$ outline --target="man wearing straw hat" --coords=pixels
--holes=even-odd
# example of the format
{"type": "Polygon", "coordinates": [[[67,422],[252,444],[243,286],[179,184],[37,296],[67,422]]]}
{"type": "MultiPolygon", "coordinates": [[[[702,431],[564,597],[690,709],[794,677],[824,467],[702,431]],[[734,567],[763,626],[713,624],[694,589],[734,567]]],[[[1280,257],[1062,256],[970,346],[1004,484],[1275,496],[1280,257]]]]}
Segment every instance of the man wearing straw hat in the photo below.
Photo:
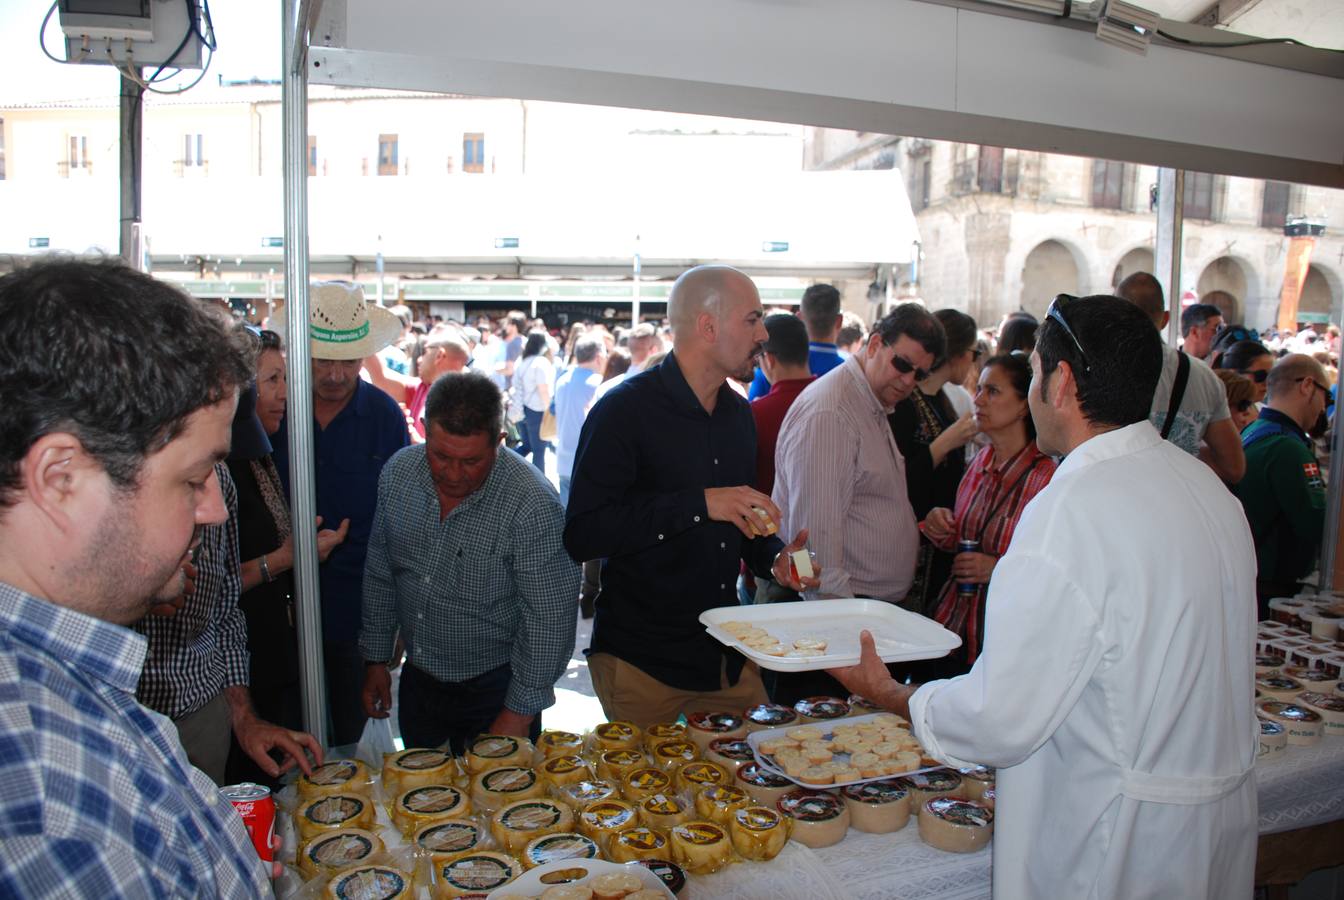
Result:
{"type": "MultiPolygon", "coordinates": [[[[394,399],[360,378],[361,361],[390,344],[400,334],[401,322],[386,309],[366,303],[361,288],[342,282],[314,283],[310,290],[310,328],[314,417],[314,460],[317,514],[330,524],[349,522],[347,538],[320,567],[325,671],[332,730],[329,740],[334,747],[359,741],[365,720],[360,696],[364,680],[363,660],[358,647],[364,563],[376,505],[378,479],[385,461],[409,442],[405,418],[394,399]]],[[[286,421],[273,439],[275,463],[288,491],[291,475],[286,421]]],[[[284,329],[283,313],[277,328],[284,329]]]]}

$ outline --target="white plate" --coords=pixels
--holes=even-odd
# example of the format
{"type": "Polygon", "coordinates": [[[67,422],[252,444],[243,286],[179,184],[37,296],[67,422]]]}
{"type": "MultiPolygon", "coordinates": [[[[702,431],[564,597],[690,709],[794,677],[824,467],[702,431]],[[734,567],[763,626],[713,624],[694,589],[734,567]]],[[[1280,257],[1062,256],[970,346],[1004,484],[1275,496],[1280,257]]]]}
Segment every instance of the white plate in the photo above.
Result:
{"type": "Polygon", "coordinates": [[[961,639],[932,620],[889,603],[867,599],[830,599],[714,608],[704,612],[698,617],[711,636],[728,646],[735,648],[762,667],[781,672],[802,672],[854,665],[860,660],[859,633],[866,629],[873,633],[878,657],[889,663],[942,657],[961,645],[961,639]],[[823,656],[802,658],[774,657],[748,647],[721,627],[725,622],[746,622],[764,629],[786,646],[801,638],[825,639],[828,646],[823,656]]]}
{"type": "Polygon", "coordinates": [[[589,879],[613,871],[631,871],[641,879],[644,888],[659,891],[669,900],[675,900],[675,896],[652,871],[637,862],[623,865],[596,859],[565,859],[533,868],[506,885],[493,891],[487,896],[487,900],[509,895],[538,896],[547,888],[562,883],[586,883],[589,879]],[[570,869],[581,870],[587,873],[577,878],[547,882],[542,878],[550,873],[570,869]]]}
{"type": "MultiPolygon", "coordinates": [[[[820,785],[804,782],[787,774],[783,769],[775,764],[772,757],[762,752],[759,747],[762,741],[785,736],[788,731],[801,727],[814,728],[824,731],[827,741],[831,738],[837,725],[855,725],[874,720],[884,713],[842,718],[823,722],[797,723],[778,728],[751,732],[746,738],[760,766],[800,786],[813,790],[823,790],[901,777],[946,767],[941,764],[913,769],[905,772],[820,785]]],[[[836,758],[849,759],[849,753],[836,753],[836,758]]]]}

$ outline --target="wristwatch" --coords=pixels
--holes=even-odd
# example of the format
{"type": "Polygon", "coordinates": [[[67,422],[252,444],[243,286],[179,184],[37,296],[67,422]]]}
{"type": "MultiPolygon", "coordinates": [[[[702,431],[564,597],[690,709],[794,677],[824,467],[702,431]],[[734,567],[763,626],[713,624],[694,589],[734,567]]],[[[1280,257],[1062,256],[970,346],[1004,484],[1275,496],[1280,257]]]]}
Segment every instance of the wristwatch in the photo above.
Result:
{"type": "Polygon", "coordinates": [[[262,581],[268,583],[273,581],[273,577],[270,572],[265,553],[259,557],[259,565],[262,581]]]}

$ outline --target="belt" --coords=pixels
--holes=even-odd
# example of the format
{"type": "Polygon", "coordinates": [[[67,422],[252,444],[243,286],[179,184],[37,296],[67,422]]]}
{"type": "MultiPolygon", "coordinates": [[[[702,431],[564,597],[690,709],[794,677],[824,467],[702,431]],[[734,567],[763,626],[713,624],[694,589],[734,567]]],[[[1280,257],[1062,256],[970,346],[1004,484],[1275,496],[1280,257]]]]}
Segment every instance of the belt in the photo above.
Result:
{"type": "Polygon", "coordinates": [[[1127,798],[1141,801],[1185,805],[1199,805],[1222,799],[1241,787],[1253,769],[1248,769],[1236,774],[1217,776],[1170,776],[1122,769],[1120,793],[1127,798]]]}

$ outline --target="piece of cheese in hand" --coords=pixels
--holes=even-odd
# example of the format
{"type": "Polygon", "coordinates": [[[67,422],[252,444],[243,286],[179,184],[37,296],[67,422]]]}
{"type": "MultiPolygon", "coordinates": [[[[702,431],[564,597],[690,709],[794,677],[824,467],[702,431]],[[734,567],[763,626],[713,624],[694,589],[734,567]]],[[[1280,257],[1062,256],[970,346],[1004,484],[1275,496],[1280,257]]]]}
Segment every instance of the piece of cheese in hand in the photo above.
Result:
{"type": "Polygon", "coordinates": [[[791,556],[795,573],[799,579],[814,577],[814,572],[811,561],[809,551],[805,548],[791,552],[791,556]]]}
{"type": "Polygon", "coordinates": [[[939,849],[951,852],[971,852],[984,846],[992,837],[994,811],[982,803],[953,797],[939,797],[928,801],[924,804],[917,819],[921,839],[926,843],[939,849]]]}

